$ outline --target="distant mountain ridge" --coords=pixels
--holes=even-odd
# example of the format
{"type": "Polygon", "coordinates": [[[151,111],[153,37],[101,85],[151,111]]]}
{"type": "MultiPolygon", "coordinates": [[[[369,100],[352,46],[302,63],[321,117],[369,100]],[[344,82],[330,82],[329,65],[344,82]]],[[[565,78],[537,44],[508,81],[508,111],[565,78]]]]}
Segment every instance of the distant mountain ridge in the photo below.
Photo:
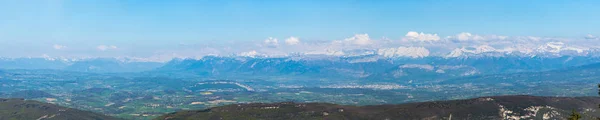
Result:
{"type": "MultiPolygon", "coordinates": [[[[451,57],[435,56],[412,57],[402,56],[388,57],[370,52],[366,52],[370,54],[363,54],[352,56],[308,55],[295,55],[275,57],[261,56],[205,56],[199,59],[183,58],[176,58],[166,62],[156,62],[140,60],[132,58],[97,58],[77,59],[55,58],[39,57],[41,58],[0,58],[0,69],[47,69],[105,73],[134,72],[152,71],[156,69],[161,70],[193,70],[202,74],[215,74],[218,72],[242,72],[247,73],[260,72],[290,74],[301,74],[315,72],[324,68],[328,68],[345,71],[359,72],[367,74],[375,74],[363,69],[374,68],[381,68],[384,70],[390,69],[389,65],[396,66],[404,64],[428,64],[434,66],[453,66],[464,65],[476,68],[482,68],[487,65],[491,65],[498,68],[490,69],[493,72],[520,72],[525,71],[548,70],[573,66],[582,65],[600,62],[600,57],[596,56],[583,55],[561,56],[545,55],[525,56],[517,54],[496,54],[492,52],[488,52],[471,55],[451,57]],[[212,67],[225,67],[226,68],[212,69],[212,67]],[[381,64],[379,65],[370,66],[366,64],[381,64]],[[349,67],[361,65],[365,67],[349,67]],[[508,63],[507,65],[498,63],[508,63]]],[[[479,69],[487,71],[487,69],[479,69]]]]}
{"type": "Polygon", "coordinates": [[[90,72],[108,73],[131,72],[138,72],[151,70],[159,67],[163,65],[163,63],[157,62],[133,61],[122,60],[115,58],[101,58],[79,59],[69,59],[47,58],[4,58],[0,60],[0,69],[42,69],[65,70],[69,71],[90,72]]]}
{"type": "Polygon", "coordinates": [[[333,57],[283,57],[279,58],[261,57],[231,57],[207,56],[201,59],[179,59],[170,61],[163,66],[154,70],[162,72],[187,72],[202,76],[222,76],[230,74],[257,75],[277,76],[278,75],[298,75],[318,77],[334,77],[360,79],[378,79],[382,80],[389,79],[396,80],[400,79],[405,80],[417,79],[419,75],[438,77],[458,77],[476,75],[498,74],[509,73],[541,71],[560,69],[577,66],[596,63],[600,62],[600,58],[596,57],[522,57],[515,56],[501,57],[475,57],[465,58],[459,57],[453,58],[435,57],[413,58],[383,58],[375,56],[333,57]],[[419,68],[424,66],[428,69],[419,68]]]}
{"type": "Polygon", "coordinates": [[[156,118],[158,120],[204,119],[208,120],[231,119],[252,119],[275,120],[283,119],[294,120],[310,120],[314,119],[341,120],[425,120],[451,119],[464,120],[468,119],[475,120],[525,119],[566,119],[570,114],[571,110],[575,110],[580,111],[584,119],[595,119],[595,117],[600,116],[597,106],[600,101],[600,97],[549,97],[527,96],[495,96],[491,97],[483,97],[471,99],[427,102],[412,103],[393,105],[355,106],[348,106],[323,103],[279,103],[265,104],[259,103],[230,105],[201,110],[191,110],[172,113],[156,118]]]}

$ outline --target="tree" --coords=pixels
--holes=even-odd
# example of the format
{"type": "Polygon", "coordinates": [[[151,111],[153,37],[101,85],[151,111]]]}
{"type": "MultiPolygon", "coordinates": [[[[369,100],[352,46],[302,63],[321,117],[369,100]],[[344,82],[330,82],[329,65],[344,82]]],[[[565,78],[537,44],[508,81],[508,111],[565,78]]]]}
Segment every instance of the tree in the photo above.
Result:
{"type": "Polygon", "coordinates": [[[577,113],[573,108],[572,113],[568,119],[569,120],[577,120],[581,119],[581,115],[578,113],[577,113]]]}

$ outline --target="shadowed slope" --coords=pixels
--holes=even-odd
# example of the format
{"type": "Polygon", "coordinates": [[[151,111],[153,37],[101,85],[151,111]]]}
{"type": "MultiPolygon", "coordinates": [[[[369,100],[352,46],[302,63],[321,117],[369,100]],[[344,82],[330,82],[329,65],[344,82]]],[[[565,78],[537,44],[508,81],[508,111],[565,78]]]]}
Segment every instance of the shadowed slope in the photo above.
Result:
{"type": "Polygon", "coordinates": [[[91,112],[74,109],[68,108],[63,107],[55,105],[36,101],[19,99],[0,99],[0,120],[62,120],[119,120],[116,118],[104,115],[91,112]]]}

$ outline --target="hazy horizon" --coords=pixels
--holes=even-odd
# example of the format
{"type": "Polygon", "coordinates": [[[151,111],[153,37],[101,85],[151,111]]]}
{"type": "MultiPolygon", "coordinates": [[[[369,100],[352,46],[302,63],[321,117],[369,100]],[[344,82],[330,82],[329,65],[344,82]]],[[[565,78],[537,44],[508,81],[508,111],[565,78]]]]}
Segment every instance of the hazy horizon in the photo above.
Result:
{"type": "Polygon", "coordinates": [[[165,61],[176,57],[187,58],[197,58],[208,55],[248,55],[283,56],[294,53],[334,55],[342,56],[352,50],[376,50],[402,47],[418,53],[407,53],[406,57],[446,56],[456,49],[492,48],[496,51],[522,53],[527,54],[538,51],[538,47],[550,44],[578,52],[600,48],[597,28],[600,28],[599,16],[594,15],[600,8],[593,6],[599,2],[593,0],[575,1],[477,1],[468,0],[452,1],[265,1],[261,2],[243,1],[210,1],[186,0],[170,2],[153,0],[143,1],[122,1],[116,0],[86,1],[53,0],[33,1],[0,1],[0,31],[0,57],[58,57],[75,58],[98,57],[129,57],[165,61]]]}

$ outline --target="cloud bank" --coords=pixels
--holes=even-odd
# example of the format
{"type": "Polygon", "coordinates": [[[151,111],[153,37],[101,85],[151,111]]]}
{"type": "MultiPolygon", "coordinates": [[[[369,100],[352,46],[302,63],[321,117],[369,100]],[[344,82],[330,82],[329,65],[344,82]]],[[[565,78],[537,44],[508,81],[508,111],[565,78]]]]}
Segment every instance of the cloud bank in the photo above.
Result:
{"type": "Polygon", "coordinates": [[[413,31],[411,31],[407,33],[404,38],[406,40],[422,42],[432,42],[439,41],[440,39],[440,37],[436,34],[430,34],[420,33],[413,31]]]}
{"type": "MultiPolygon", "coordinates": [[[[488,34],[479,34],[467,32],[463,32],[447,36],[441,36],[436,33],[430,33],[413,31],[409,31],[404,34],[399,34],[398,37],[390,37],[372,38],[367,34],[354,34],[340,40],[307,40],[294,36],[283,38],[268,37],[261,41],[236,41],[224,44],[200,43],[187,43],[183,45],[179,42],[174,42],[174,47],[165,47],[150,51],[132,52],[138,46],[129,46],[122,48],[115,45],[98,45],[92,48],[99,52],[102,56],[130,57],[138,59],[148,59],[148,61],[167,61],[173,58],[199,58],[210,55],[227,56],[264,57],[275,57],[305,55],[318,56],[350,56],[373,55],[384,57],[402,57],[415,58],[435,56],[446,57],[456,57],[485,54],[496,55],[523,55],[527,56],[544,55],[592,55],[600,52],[600,42],[595,42],[599,37],[592,35],[588,35],[577,38],[569,38],[526,36],[508,36],[488,34]],[[105,51],[119,50],[128,52],[107,52],[105,51]],[[140,55],[136,53],[145,53],[148,55],[140,55]]],[[[85,46],[67,46],[58,44],[54,44],[51,48],[69,53],[84,51],[91,47],[81,48],[85,46]]],[[[48,52],[46,56],[60,56],[55,53],[48,52]]],[[[87,53],[85,57],[94,57],[93,53],[87,53]]]]}
{"type": "Polygon", "coordinates": [[[265,40],[264,39],[264,44],[265,46],[275,48],[279,46],[278,40],[276,38],[270,37],[268,38],[265,40]]]}
{"type": "Polygon", "coordinates": [[[53,44],[53,48],[57,50],[63,49],[67,48],[67,46],[55,44],[54,46],[53,44]]]}
{"type": "Polygon", "coordinates": [[[101,51],[114,50],[118,48],[117,46],[113,45],[100,45],[96,47],[97,49],[97,50],[101,51]]]}
{"type": "Polygon", "coordinates": [[[347,38],[342,41],[337,41],[339,42],[347,44],[357,45],[361,46],[373,44],[373,43],[368,34],[355,34],[353,37],[347,38]]]}
{"type": "Polygon", "coordinates": [[[300,39],[296,37],[292,37],[294,36],[287,38],[285,41],[286,44],[289,45],[295,45],[300,43],[300,39]]]}
{"type": "Polygon", "coordinates": [[[583,38],[588,39],[598,39],[598,37],[590,34],[587,35],[583,38]]]}

